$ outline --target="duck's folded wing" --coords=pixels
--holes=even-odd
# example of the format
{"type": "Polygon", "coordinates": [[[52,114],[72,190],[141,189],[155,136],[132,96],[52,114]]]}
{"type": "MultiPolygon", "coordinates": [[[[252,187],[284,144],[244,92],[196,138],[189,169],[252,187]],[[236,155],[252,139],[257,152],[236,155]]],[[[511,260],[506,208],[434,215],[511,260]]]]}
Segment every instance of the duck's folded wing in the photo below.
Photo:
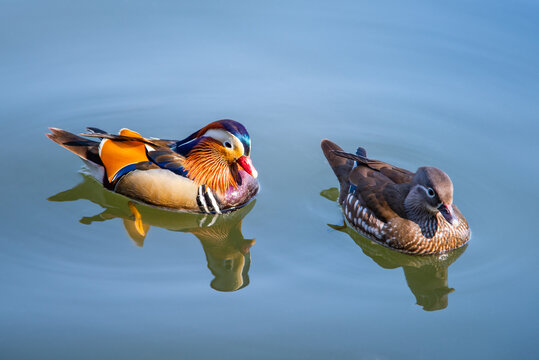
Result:
{"type": "Polygon", "coordinates": [[[381,173],[396,184],[408,183],[412,180],[414,173],[408,170],[394,166],[385,162],[377,160],[370,159],[366,157],[341,151],[334,151],[335,154],[344,158],[350,159],[356,161],[357,167],[367,167],[371,169],[381,173]]]}
{"type": "Polygon", "coordinates": [[[386,196],[389,190],[394,188],[394,182],[382,173],[369,167],[359,165],[351,171],[349,180],[351,184],[356,189],[352,189],[355,195],[359,200],[362,207],[370,210],[378,220],[385,222],[397,215],[390,205],[389,201],[393,201],[386,196]]]}
{"type": "Polygon", "coordinates": [[[185,157],[167,148],[163,148],[158,150],[148,152],[148,157],[156,164],[161,168],[169,170],[179,175],[186,176],[186,172],[184,168],[185,157]]]}

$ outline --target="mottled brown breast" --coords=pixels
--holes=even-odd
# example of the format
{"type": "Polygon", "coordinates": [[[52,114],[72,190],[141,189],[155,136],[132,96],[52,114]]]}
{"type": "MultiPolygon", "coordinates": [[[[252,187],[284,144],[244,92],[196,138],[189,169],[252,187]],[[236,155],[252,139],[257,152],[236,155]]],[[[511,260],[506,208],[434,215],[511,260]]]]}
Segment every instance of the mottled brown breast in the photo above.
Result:
{"type": "Polygon", "coordinates": [[[464,217],[458,211],[459,222],[459,226],[453,226],[446,221],[441,214],[437,214],[436,219],[436,228],[433,229],[434,236],[428,237],[424,235],[424,232],[419,225],[407,219],[397,216],[395,216],[386,221],[379,219],[371,209],[367,208],[356,194],[349,193],[342,204],[343,211],[346,219],[353,229],[370,239],[383,245],[405,253],[426,255],[429,254],[438,254],[459,248],[466,244],[469,239],[471,234],[467,223],[464,217]]]}
{"type": "Polygon", "coordinates": [[[399,218],[393,219],[387,223],[385,231],[385,241],[387,245],[394,248],[407,253],[418,254],[437,254],[442,253],[462,247],[470,238],[471,234],[467,223],[463,216],[459,217],[459,226],[453,226],[446,221],[440,213],[436,214],[437,228],[434,236],[429,238],[424,236],[420,226],[410,220],[399,218]]]}

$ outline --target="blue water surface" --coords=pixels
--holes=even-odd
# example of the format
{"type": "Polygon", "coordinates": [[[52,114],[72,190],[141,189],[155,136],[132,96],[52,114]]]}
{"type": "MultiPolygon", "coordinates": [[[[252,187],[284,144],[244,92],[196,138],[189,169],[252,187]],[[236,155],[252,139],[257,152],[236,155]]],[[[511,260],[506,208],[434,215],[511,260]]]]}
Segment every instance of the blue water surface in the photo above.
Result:
{"type": "Polygon", "coordinates": [[[3,161],[0,251],[0,358],[5,359],[328,359],[534,359],[538,357],[537,213],[539,66],[539,4],[534,1],[338,1],[14,1],[0,1],[0,113],[3,161]],[[252,159],[260,174],[261,190],[256,202],[234,217],[218,219],[167,213],[147,207],[139,207],[148,232],[144,238],[125,231],[133,225],[126,198],[109,193],[80,173],[81,161],[43,136],[50,125],[77,133],[92,125],[114,132],[126,126],[147,136],[181,139],[213,120],[231,118],[244,123],[252,137],[252,159]],[[473,236],[467,249],[433,260],[398,255],[342,228],[342,215],[334,197],[337,181],[319,149],[320,139],[329,138],[350,152],[363,145],[370,156],[413,170],[422,165],[434,165],[449,173],[455,186],[455,201],[470,223],[473,236]]]}

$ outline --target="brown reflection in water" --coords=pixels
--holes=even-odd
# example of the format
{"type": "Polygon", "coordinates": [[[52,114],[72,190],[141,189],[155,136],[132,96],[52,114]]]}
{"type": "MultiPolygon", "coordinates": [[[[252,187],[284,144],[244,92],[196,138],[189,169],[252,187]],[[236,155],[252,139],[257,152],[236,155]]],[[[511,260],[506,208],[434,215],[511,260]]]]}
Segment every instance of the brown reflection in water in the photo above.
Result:
{"type": "MultiPolygon", "coordinates": [[[[385,269],[394,269],[402,267],[408,286],[414,295],[418,305],[422,306],[425,311],[432,311],[445,309],[448,305],[448,294],[455,290],[448,285],[448,268],[465,251],[466,246],[448,253],[441,255],[421,256],[404,254],[394,250],[385,247],[364,237],[348,226],[345,222],[344,225],[335,225],[327,224],[332,228],[347,233],[362,250],[364,254],[368,256],[381,267],[385,269]]],[[[337,201],[339,191],[336,187],[321,191],[321,195],[332,201],[337,201]]]]}
{"type": "Polygon", "coordinates": [[[107,190],[91,177],[83,175],[83,182],[72,188],[52,196],[47,200],[62,202],[86,199],[102,207],[104,211],[94,216],[81,218],[80,223],[89,224],[118,218],[122,220],[127,233],[137,246],[142,247],[151,225],[179,232],[191,233],[199,239],[206,255],[207,265],[214,277],[211,283],[212,288],[219,291],[236,291],[249,285],[250,249],[255,243],[255,239],[245,239],[241,231],[242,220],[251,210],[255,204],[255,199],[242,208],[223,215],[197,214],[169,211],[135,202],[125,197],[107,190]]]}

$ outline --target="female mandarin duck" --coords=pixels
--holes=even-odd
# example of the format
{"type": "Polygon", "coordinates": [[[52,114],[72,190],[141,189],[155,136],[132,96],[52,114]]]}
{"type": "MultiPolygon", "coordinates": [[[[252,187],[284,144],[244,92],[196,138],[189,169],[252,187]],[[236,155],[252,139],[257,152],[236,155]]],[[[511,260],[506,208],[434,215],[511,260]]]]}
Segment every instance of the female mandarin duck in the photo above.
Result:
{"type": "Polygon", "coordinates": [[[50,128],[52,133],[46,135],[52,140],[81,157],[88,166],[93,176],[107,188],[123,195],[149,204],[172,209],[210,213],[220,213],[240,207],[249,202],[258,191],[257,172],[250,159],[251,141],[248,133],[243,125],[235,121],[226,119],[213,122],[180,141],[146,138],[135,132],[127,129],[122,129],[119,135],[110,134],[95,128],[87,128],[90,132],[80,136],[101,138],[101,142],[89,140],[60,129],[50,128]]]}
{"type": "Polygon", "coordinates": [[[421,167],[414,173],[380,161],[368,159],[365,150],[360,147],[355,155],[343,152],[341,148],[329,140],[322,140],[321,147],[341,186],[339,200],[348,223],[361,234],[372,240],[402,252],[414,254],[440,254],[463,246],[470,238],[471,233],[465,218],[453,203],[453,185],[447,174],[437,168],[429,167],[421,167]]]}

